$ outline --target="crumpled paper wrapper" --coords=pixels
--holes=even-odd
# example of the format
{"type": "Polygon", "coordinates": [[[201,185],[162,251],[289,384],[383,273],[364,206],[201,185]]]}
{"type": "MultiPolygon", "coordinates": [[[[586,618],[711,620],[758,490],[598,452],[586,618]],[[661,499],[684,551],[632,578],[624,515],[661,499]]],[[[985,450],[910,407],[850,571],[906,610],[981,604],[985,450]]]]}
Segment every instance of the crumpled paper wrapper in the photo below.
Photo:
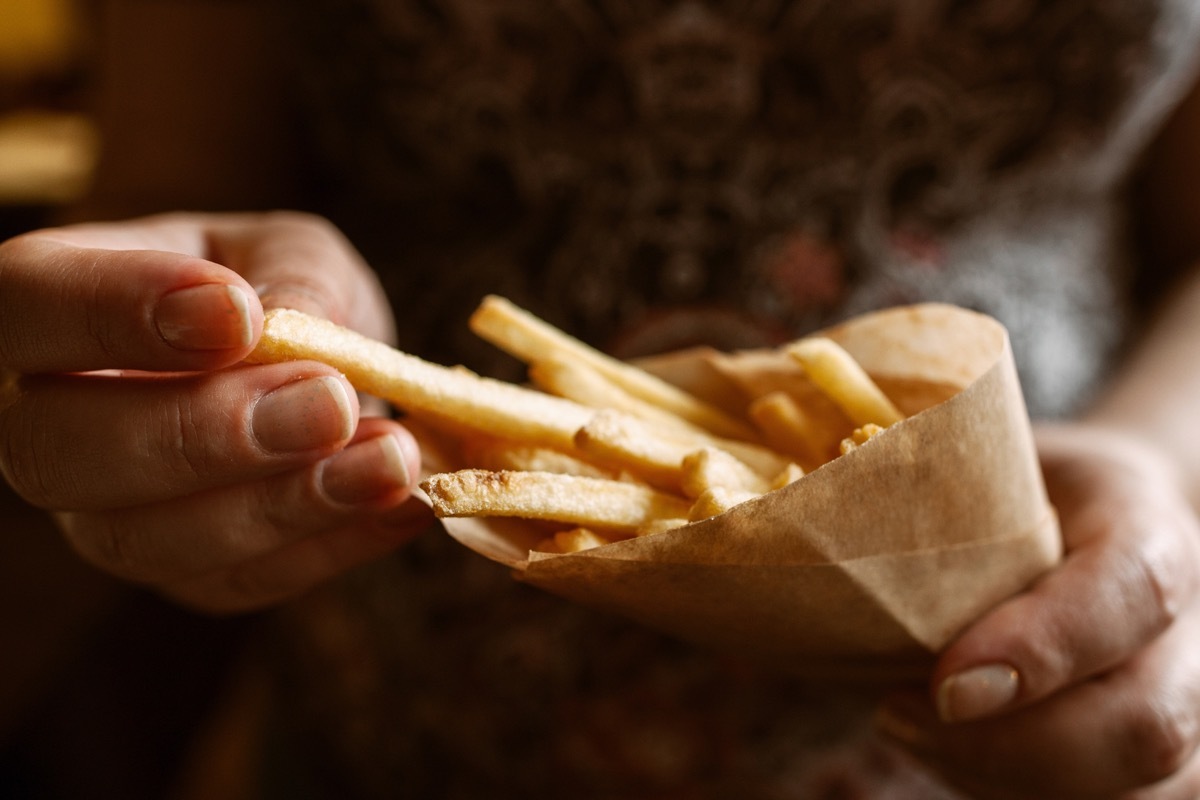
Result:
{"type": "MultiPolygon", "coordinates": [[[[819,467],[791,485],[740,505],[722,515],[666,532],[564,556],[529,551],[546,530],[516,519],[443,519],[448,534],[474,551],[513,569],[516,578],[583,605],[624,616],[672,635],[791,673],[840,678],[902,678],[928,670],[934,655],[973,620],[1029,584],[1062,557],[1056,516],[1047,499],[1007,334],[999,322],[953,306],[928,304],[878,311],[821,332],[847,349],[910,416],[856,449],[819,467]]],[[[796,381],[795,394],[811,391],[790,360],[779,352],[688,355],[695,362],[681,371],[678,359],[663,372],[703,377],[711,393],[749,398],[782,380],[796,381]]]]}

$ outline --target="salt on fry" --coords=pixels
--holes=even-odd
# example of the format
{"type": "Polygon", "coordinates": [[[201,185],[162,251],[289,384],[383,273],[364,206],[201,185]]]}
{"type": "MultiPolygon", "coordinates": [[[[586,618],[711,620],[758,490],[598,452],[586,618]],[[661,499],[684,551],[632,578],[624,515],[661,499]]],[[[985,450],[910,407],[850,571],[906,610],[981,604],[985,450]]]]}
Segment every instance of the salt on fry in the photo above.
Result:
{"type": "Polygon", "coordinates": [[[603,479],[542,472],[501,471],[468,469],[450,473],[438,473],[422,482],[421,487],[430,498],[434,512],[439,518],[466,516],[518,517],[554,521],[611,531],[622,531],[632,535],[641,526],[654,519],[686,517],[690,506],[688,501],[643,485],[603,479]]]}
{"type": "Polygon", "coordinates": [[[800,363],[814,383],[843,409],[856,426],[862,426],[871,423],[886,427],[902,420],[904,416],[887,397],[848,352],[832,340],[824,337],[810,337],[793,343],[787,347],[788,353],[800,363]]]}
{"type": "Polygon", "coordinates": [[[527,364],[554,359],[580,362],[588,365],[633,395],[669,411],[690,422],[715,434],[740,439],[753,440],[757,434],[751,427],[714,406],[643,370],[608,356],[498,296],[487,296],[468,322],[472,331],[527,364]]]}
{"type": "Polygon", "coordinates": [[[299,359],[317,360],[339,369],[357,389],[387,400],[408,411],[425,412],[435,419],[448,420],[462,427],[568,451],[572,448],[575,433],[595,412],[576,403],[519,386],[479,376],[466,370],[435,365],[328,321],[293,310],[279,309],[266,313],[262,338],[248,360],[259,362],[275,362],[299,359]]]}

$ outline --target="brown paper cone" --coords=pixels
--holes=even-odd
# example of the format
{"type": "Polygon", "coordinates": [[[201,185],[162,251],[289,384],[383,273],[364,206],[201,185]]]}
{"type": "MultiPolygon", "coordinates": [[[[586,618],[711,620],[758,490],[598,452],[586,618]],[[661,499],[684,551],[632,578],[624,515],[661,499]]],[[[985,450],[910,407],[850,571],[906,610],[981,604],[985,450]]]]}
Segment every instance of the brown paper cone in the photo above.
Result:
{"type": "MultiPolygon", "coordinates": [[[[725,514],[675,530],[562,556],[528,550],[545,532],[515,520],[444,520],[450,534],[474,551],[513,568],[520,579],[577,602],[628,617],[684,639],[754,658],[791,672],[894,676],[920,669],[963,628],[994,605],[1022,589],[1059,559],[1061,548],[1057,520],[1047,500],[1007,335],[993,319],[954,307],[932,304],[887,310],[862,317],[823,332],[843,345],[879,382],[949,387],[953,395],[887,429],[864,445],[828,463],[785,488],[740,505],[725,514]]],[[[763,376],[762,361],[781,357],[762,352],[719,357],[718,370],[753,395],[752,376],[763,376]]],[[[796,371],[781,362],[780,372],[796,371]]]]}

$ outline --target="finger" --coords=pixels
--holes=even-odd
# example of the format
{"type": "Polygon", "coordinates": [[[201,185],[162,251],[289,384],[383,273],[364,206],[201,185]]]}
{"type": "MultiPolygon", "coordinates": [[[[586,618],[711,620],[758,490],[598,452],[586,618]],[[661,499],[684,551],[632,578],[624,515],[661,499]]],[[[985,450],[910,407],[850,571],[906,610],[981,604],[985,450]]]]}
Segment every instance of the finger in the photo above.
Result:
{"type": "Polygon", "coordinates": [[[297,212],[272,212],[267,214],[218,216],[205,219],[211,258],[236,270],[252,283],[266,308],[281,307],[296,308],[354,328],[373,338],[390,342],[394,337],[391,314],[375,275],[340,231],[325,219],[314,215],[297,212]]]}
{"type": "Polygon", "coordinates": [[[1200,633],[1199,614],[1192,611],[1125,666],[1105,676],[1079,684],[1036,705],[996,718],[961,724],[941,723],[928,700],[910,697],[890,707],[881,720],[883,729],[928,763],[984,798],[1033,797],[1115,797],[1124,792],[1172,779],[1192,762],[1200,735],[1200,654],[1193,644],[1200,633]]]}
{"type": "Polygon", "coordinates": [[[253,480],[319,460],[341,448],[354,435],[359,407],[352,387],[333,369],[311,361],[262,366],[242,366],[216,372],[167,377],[155,375],[111,376],[106,375],[46,376],[23,379],[15,397],[0,412],[0,469],[12,487],[28,501],[43,507],[64,510],[112,509],[155,502],[215,487],[253,480]]]}
{"type": "Polygon", "coordinates": [[[1166,628],[1197,595],[1200,530],[1190,509],[1175,495],[1154,485],[1145,490],[1156,496],[1126,497],[1120,485],[1098,494],[1086,506],[1073,511],[1065,563],[1027,592],[1005,603],[967,630],[941,657],[933,678],[939,711],[947,722],[973,719],[1023,706],[1124,661],[1166,628]]]}
{"type": "Polygon", "coordinates": [[[1175,774],[1151,786],[1121,795],[1119,800],[1194,800],[1200,796],[1200,755],[1193,753],[1188,763],[1175,774]]]}
{"type": "Polygon", "coordinates": [[[5,313],[0,316],[0,365],[21,372],[57,372],[123,368],[153,370],[187,370],[210,369],[236,363],[249,352],[262,326],[262,307],[249,283],[229,269],[191,254],[149,250],[113,250],[83,247],[53,238],[52,232],[24,235],[0,245],[0,278],[5,290],[5,313]]]}
{"type": "Polygon", "coordinates": [[[178,601],[210,613],[236,613],[264,608],[301,594],[356,567],[384,557],[430,528],[436,519],[426,504],[414,498],[388,513],[361,519],[336,530],[309,537],[259,559],[167,589],[167,593],[178,601]]]}
{"type": "Polygon", "coordinates": [[[107,512],[60,514],[59,521],[69,542],[86,560],[118,577],[149,583],[170,583],[225,569],[268,554],[306,537],[393,509],[408,499],[419,464],[418,448],[410,434],[394,422],[378,419],[364,419],[350,444],[343,450],[310,466],[247,484],[240,484],[157,504],[107,512]]]}

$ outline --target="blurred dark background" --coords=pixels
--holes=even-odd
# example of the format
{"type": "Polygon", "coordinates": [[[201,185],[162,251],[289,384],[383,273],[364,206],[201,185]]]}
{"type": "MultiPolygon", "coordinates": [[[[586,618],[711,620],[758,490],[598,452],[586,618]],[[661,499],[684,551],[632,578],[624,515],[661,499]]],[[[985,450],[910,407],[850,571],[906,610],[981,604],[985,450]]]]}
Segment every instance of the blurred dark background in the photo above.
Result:
{"type": "MultiPolygon", "coordinates": [[[[21,503],[0,481],[0,732],[0,799],[55,800],[170,797],[194,732],[206,716],[226,672],[240,626],[195,617],[146,593],[118,585],[80,563],[69,551],[46,515],[21,503]]],[[[0,240],[62,220],[87,192],[101,143],[89,112],[95,10],[84,0],[0,0],[0,240]]]]}

